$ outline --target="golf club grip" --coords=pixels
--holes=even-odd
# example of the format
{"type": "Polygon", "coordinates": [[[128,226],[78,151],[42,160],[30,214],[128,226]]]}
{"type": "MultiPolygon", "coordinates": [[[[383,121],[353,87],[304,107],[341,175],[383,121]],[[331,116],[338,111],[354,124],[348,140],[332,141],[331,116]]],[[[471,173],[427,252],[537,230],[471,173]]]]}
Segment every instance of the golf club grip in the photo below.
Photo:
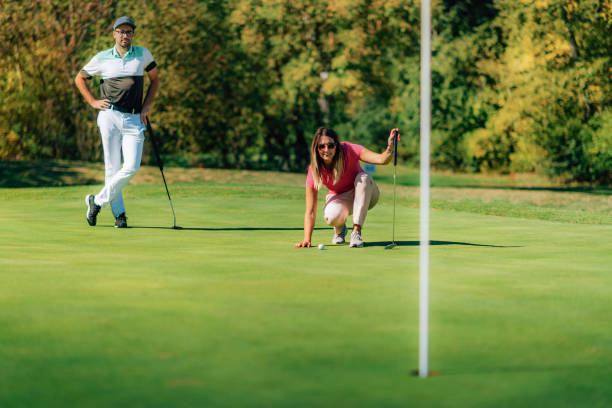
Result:
{"type": "Polygon", "coordinates": [[[397,131],[393,131],[394,143],[394,166],[398,165],[397,164],[397,151],[398,137],[398,133],[397,131]]]}
{"type": "Polygon", "coordinates": [[[160,170],[163,170],[163,164],[156,141],[152,128],[149,121],[147,120],[146,126],[151,139],[152,144],[153,148],[160,170]]]}

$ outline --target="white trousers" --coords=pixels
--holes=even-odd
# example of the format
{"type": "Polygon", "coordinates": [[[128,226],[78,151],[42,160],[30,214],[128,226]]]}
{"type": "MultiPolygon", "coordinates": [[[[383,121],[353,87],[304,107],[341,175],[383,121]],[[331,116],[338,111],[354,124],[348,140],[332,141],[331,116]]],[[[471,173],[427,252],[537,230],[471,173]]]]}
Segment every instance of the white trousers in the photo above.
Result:
{"type": "Polygon", "coordinates": [[[97,122],[100,131],[103,146],[105,167],[105,184],[101,191],[95,195],[95,204],[103,207],[110,203],[114,217],[126,212],[121,191],[136,173],[140,166],[144,141],[145,140],[144,131],[145,127],[140,121],[140,114],[123,113],[115,110],[107,109],[99,112],[97,122]],[[120,164],[123,155],[123,166],[120,164]]]}
{"type": "Polygon", "coordinates": [[[378,201],[379,197],[379,190],[372,177],[365,172],[361,172],[356,176],[354,184],[356,188],[340,194],[328,194],[326,197],[326,203],[324,209],[324,219],[328,225],[336,227],[342,227],[351,213],[353,214],[353,225],[358,225],[363,226],[368,210],[374,207],[378,201]]]}

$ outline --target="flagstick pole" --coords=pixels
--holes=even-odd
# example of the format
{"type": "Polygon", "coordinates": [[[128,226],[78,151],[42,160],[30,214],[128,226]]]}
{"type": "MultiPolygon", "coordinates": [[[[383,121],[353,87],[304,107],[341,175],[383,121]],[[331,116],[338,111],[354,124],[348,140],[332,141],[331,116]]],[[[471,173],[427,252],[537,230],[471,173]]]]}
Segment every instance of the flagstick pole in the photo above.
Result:
{"type": "Polygon", "coordinates": [[[430,140],[431,118],[431,7],[430,0],[422,0],[421,11],[421,69],[420,88],[421,92],[420,99],[420,252],[419,307],[419,377],[424,378],[429,376],[428,357],[429,315],[429,220],[430,194],[430,140]]]}

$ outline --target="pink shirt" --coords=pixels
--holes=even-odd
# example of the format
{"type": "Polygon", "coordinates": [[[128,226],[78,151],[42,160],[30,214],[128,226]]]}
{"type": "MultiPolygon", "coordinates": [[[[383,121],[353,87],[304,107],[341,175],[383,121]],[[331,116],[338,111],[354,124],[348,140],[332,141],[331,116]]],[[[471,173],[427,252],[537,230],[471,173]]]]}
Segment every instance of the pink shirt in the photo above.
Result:
{"type": "MultiPolygon", "coordinates": [[[[328,170],[323,166],[321,169],[322,184],[326,186],[331,194],[341,194],[354,188],[354,182],[357,175],[358,174],[363,171],[359,163],[360,155],[364,147],[360,145],[347,142],[341,142],[344,152],[344,170],[340,178],[336,184],[333,184],[333,172],[328,170]]],[[[314,180],[311,168],[309,165],[306,181],[306,187],[314,189],[315,187],[314,180]]]]}

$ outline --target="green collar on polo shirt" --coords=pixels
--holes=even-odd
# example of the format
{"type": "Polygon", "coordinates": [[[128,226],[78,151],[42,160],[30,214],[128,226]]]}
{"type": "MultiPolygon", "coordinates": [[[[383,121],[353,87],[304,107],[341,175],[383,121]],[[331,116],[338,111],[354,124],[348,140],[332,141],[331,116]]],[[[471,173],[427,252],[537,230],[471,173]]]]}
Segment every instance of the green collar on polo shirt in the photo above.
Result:
{"type": "Polygon", "coordinates": [[[121,56],[116,48],[116,45],[115,45],[112,50],[112,55],[116,58],[123,58],[131,55],[135,53],[134,47],[135,46],[131,45],[129,50],[128,51],[123,57],[121,56]]]}

